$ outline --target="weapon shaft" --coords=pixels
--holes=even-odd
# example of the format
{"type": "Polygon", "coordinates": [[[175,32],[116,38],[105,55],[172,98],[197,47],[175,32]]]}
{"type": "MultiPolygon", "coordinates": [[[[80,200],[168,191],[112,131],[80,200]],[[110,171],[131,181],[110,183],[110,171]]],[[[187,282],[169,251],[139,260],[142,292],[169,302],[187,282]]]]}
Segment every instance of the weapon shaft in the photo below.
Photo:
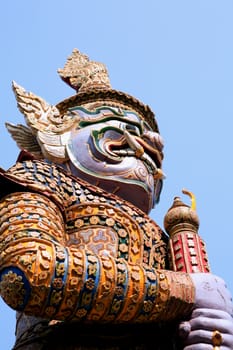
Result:
{"type": "Polygon", "coordinates": [[[164,226],[170,237],[169,244],[169,255],[171,268],[175,271],[191,273],[198,272],[210,272],[210,268],[207,254],[205,244],[201,237],[198,235],[199,221],[195,208],[196,208],[196,204],[194,194],[184,189],[182,193],[188,194],[191,198],[192,203],[191,207],[183,203],[179,197],[175,197],[172,207],[168,211],[164,219],[164,226]]]}

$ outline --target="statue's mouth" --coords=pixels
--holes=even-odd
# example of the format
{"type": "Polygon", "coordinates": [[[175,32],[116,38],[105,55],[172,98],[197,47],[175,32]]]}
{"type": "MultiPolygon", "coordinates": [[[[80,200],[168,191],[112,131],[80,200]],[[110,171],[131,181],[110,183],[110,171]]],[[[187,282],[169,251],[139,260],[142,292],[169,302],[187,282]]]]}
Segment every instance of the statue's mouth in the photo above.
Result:
{"type": "Polygon", "coordinates": [[[135,135],[130,134],[129,132],[125,130],[124,133],[120,139],[116,140],[111,139],[107,139],[104,141],[102,146],[105,152],[113,159],[117,162],[121,161],[125,157],[135,157],[142,160],[150,173],[155,174],[158,172],[158,169],[161,169],[162,159],[160,152],[156,149],[151,146],[144,140],[140,137],[135,135]]]}
{"type": "Polygon", "coordinates": [[[108,173],[114,175],[118,174],[119,175],[129,171],[130,167],[135,166],[137,161],[143,163],[145,170],[148,174],[152,175],[154,179],[164,178],[161,168],[162,160],[162,154],[159,149],[150,144],[146,137],[145,138],[137,133],[130,132],[125,129],[121,129],[113,125],[101,128],[89,130],[87,129],[80,129],[76,135],[76,131],[71,138],[70,146],[68,146],[68,152],[76,164],[79,163],[90,171],[94,169],[103,174],[108,173]],[[87,158],[83,157],[86,152],[87,158]]]}

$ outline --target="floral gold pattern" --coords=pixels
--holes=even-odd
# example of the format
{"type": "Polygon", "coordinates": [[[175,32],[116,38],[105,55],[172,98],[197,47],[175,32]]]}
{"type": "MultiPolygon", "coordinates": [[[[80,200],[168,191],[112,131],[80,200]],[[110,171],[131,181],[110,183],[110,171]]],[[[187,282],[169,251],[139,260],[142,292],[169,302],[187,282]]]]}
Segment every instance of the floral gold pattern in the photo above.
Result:
{"type": "MultiPolygon", "coordinates": [[[[25,313],[53,319],[63,320],[127,322],[146,322],[164,317],[161,312],[173,298],[171,286],[173,282],[164,270],[166,266],[166,237],[160,228],[142,212],[128,203],[118,200],[116,203],[115,197],[82,181],[78,181],[54,165],[48,165],[41,161],[26,161],[15,165],[7,172],[6,181],[19,182],[30,192],[17,192],[2,199],[0,203],[1,221],[1,236],[0,241],[2,265],[7,269],[12,265],[21,270],[26,282],[20,286],[27,296],[27,301],[22,305],[25,313]]],[[[187,289],[191,282],[183,276],[182,287],[177,276],[174,300],[179,299],[187,281],[187,289]]],[[[181,299],[180,304],[189,309],[193,299],[191,294],[186,293],[181,299]]],[[[10,279],[9,270],[2,271],[1,293],[6,294],[4,281],[10,279]]],[[[18,303],[22,304],[22,296],[18,303]]]]}

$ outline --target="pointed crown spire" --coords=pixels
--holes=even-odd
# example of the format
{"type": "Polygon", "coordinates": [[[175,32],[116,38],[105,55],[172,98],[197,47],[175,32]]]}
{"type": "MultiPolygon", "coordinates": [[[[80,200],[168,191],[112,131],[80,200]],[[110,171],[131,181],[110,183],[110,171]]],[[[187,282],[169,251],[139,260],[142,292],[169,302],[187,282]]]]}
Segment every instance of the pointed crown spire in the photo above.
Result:
{"type": "Polygon", "coordinates": [[[71,55],[67,59],[67,61],[63,69],[58,69],[58,72],[63,81],[64,81],[78,92],[82,92],[99,89],[103,90],[106,89],[111,89],[111,86],[106,66],[102,63],[96,62],[89,59],[87,55],[81,53],[78,49],[74,49],[71,55]]]}

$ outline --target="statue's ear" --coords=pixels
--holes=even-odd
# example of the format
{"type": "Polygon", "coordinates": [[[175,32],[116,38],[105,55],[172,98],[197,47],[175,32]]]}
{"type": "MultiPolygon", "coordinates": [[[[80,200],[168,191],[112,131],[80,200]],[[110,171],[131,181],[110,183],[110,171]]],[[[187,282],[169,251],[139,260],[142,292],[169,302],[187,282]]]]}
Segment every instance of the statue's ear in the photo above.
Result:
{"type": "Polygon", "coordinates": [[[17,101],[17,105],[20,111],[24,116],[27,124],[33,134],[36,134],[37,131],[49,131],[51,123],[53,124],[52,120],[57,117],[60,118],[60,113],[58,109],[54,106],[53,106],[48,103],[42,98],[38,96],[31,92],[26,92],[25,89],[13,81],[12,86],[17,101]]]}
{"type": "Polygon", "coordinates": [[[45,158],[55,162],[62,163],[68,159],[66,151],[66,141],[68,140],[69,132],[73,127],[77,119],[77,115],[71,111],[68,111],[62,114],[57,107],[48,103],[42,98],[30,92],[26,92],[24,88],[14,82],[12,84],[16,98],[18,107],[21,113],[24,115],[27,126],[19,125],[15,125],[8,123],[6,125],[13,138],[21,150],[24,149],[32,154],[37,158],[45,158]]]}
{"type": "Polygon", "coordinates": [[[31,129],[21,124],[14,125],[14,124],[9,123],[5,123],[7,129],[10,134],[15,141],[20,150],[23,150],[31,154],[36,158],[38,159],[43,157],[39,143],[38,143],[35,135],[33,135],[31,129]]]}

